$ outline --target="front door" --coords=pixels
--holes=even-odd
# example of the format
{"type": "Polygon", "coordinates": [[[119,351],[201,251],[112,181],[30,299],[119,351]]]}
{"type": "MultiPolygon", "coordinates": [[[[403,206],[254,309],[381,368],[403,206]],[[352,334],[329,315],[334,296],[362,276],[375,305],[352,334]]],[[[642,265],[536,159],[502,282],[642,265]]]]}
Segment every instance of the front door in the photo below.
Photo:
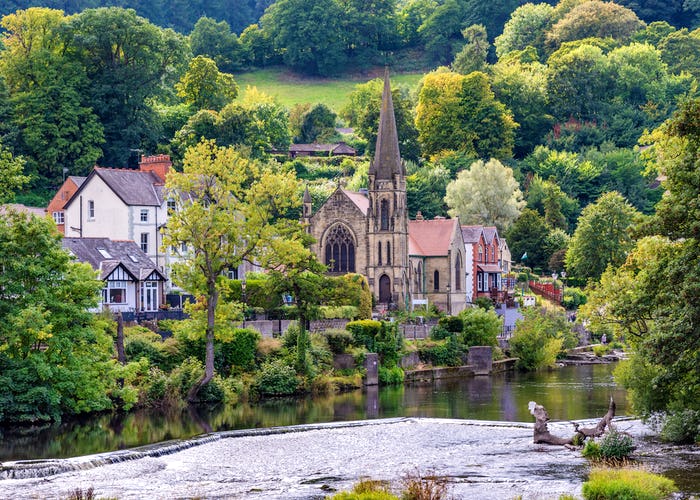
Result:
{"type": "Polygon", "coordinates": [[[153,281],[147,281],[142,284],[142,299],[141,306],[143,311],[156,311],[159,305],[158,302],[158,283],[153,281]]]}
{"type": "Polygon", "coordinates": [[[385,274],[380,277],[379,283],[379,303],[391,303],[391,285],[390,278],[385,274]]]}

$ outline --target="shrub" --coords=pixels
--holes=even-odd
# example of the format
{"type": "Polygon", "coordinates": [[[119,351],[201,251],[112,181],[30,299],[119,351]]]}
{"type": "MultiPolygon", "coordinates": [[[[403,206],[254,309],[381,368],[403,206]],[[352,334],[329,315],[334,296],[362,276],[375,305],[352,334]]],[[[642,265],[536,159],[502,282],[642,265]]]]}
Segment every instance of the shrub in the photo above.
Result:
{"type": "Polygon", "coordinates": [[[388,483],[383,481],[365,479],[356,484],[353,488],[352,492],[344,492],[338,493],[329,498],[332,500],[398,500],[398,497],[390,493],[388,483]]]}
{"type": "Polygon", "coordinates": [[[349,331],[340,329],[328,329],[322,333],[326,339],[331,352],[335,354],[343,354],[349,346],[352,345],[353,337],[349,331]]]}
{"type": "Polygon", "coordinates": [[[282,343],[281,339],[277,338],[270,338],[266,337],[259,340],[256,347],[256,357],[258,361],[263,361],[269,358],[274,357],[279,354],[282,349],[282,343]]]}
{"type": "Polygon", "coordinates": [[[402,500],[441,500],[447,498],[448,490],[448,486],[447,479],[443,477],[439,477],[431,474],[427,475],[416,474],[408,474],[403,480],[403,491],[401,497],[402,500]]]}
{"type": "Polygon", "coordinates": [[[224,371],[230,372],[234,368],[238,371],[242,371],[249,370],[254,367],[257,345],[261,338],[261,334],[255,330],[250,328],[236,328],[230,341],[221,343],[219,348],[221,353],[222,363],[224,366],[224,371]]]}
{"type": "Polygon", "coordinates": [[[442,325],[438,324],[431,329],[430,334],[430,338],[433,340],[442,340],[451,336],[451,332],[442,325]]]}
{"type": "Polygon", "coordinates": [[[620,432],[613,428],[610,428],[608,432],[604,434],[599,444],[601,458],[609,460],[622,460],[629,457],[634,449],[634,443],[632,437],[627,434],[620,432]]]}
{"type": "Polygon", "coordinates": [[[564,287],[564,295],[562,301],[562,306],[566,309],[575,309],[582,305],[586,304],[587,298],[583,291],[579,288],[575,287],[564,287]]]}
{"type": "Polygon", "coordinates": [[[256,382],[256,387],[260,395],[289,395],[295,392],[299,384],[294,367],[286,364],[280,360],[275,360],[262,366],[256,382]]]}
{"type": "Polygon", "coordinates": [[[630,499],[639,500],[659,500],[667,497],[676,490],[675,484],[668,478],[639,469],[621,468],[601,468],[592,470],[589,476],[589,480],[583,484],[582,493],[586,500],[630,499]]]}
{"type": "Polygon", "coordinates": [[[584,447],[582,451],[582,456],[590,460],[595,461],[599,461],[601,458],[600,445],[596,442],[591,439],[586,441],[584,447]]]}
{"type": "Polygon", "coordinates": [[[381,327],[375,338],[375,351],[379,356],[381,365],[387,367],[393,367],[397,365],[400,354],[403,348],[403,335],[399,332],[397,323],[385,322],[381,322],[381,327]]]}
{"type": "Polygon", "coordinates": [[[462,364],[462,355],[464,351],[463,347],[458,341],[455,335],[450,335],[445,341],[435,344],[425,344],[423,348],[419,348],[419,355],[422,361],[432,364],[434,366],[458,366],[462,364]]]}
{"type": "Polygon", "coordinates": [[[386,385],[399,385],[403,383],[405,376],[404,371],[400,367],[396,366],[390,367],[380,366],[378,370],[378,374],[380,383],[386,385]]]}
{"type": "Polygon", "coordinates": [[[346,329],[353,335],[353,344],[357,346],[365,346],[369,352],[375,352],[375,338],[381,329],[382,325],[381,321],[369,320],[360,320],[351,322],[346,325],[346,329]]]}
{"type": "Polygon", "coordinates": [[[353,320],[359,317],[359,308],[355,306],[349,305],[343,305],[339,306],[320,306],[320,314],[322,318],[329,319],[344,319],[353,320]]]}
{"type": "Polygon", "coordinates": [[[462,317],[458,316],[446,316],[439,319],[438,325],[446,330],[451,333],[461,333],[464,325],[462,317]]]}
{"type": "Polygon", "coordinates": [[[490,298],[486,297],[479,297],[474,300],[474,304],[479,308],[485,310],[490,310],[494,309],[494,304],[492,300],[490,298]]]}
{"type": "Polygon", "coordinates": [[[511,355],[518,358],[516,365],[519,369],[528,370],[536,370],[543,367],[550,366],[555,363],[557,355],[561,348],[563,341],[560,339],[550,337],[547,332],[540,329],[536,320],[528,320],[529,316],[526,313],[526,319],[518,322],[514,334],[509,341],[511,355]]]}
{"type": "Polygon", "coordinates": [[[661,438],[670,442],[688,444],[700,442],[700,411],[687,409],[668,414],[664,420],[661,432],[661,438]]]}
{"type": "Polygon", "coordinates": [[[459,315],[463,322],[463,326],[460,339],[465,346],[498,346],[497,336],[502,330],[502,319],[498,316],[494,310],[485,310],[481,308],[469,308],[460,312],[459,315]]]}
{"type": "Polygon", "coordinates": [[[610,352],[611,348],[609,345],[593,345],[592,348],[593,353],[598,357],[601,357],[609,352],[610,352]]]}

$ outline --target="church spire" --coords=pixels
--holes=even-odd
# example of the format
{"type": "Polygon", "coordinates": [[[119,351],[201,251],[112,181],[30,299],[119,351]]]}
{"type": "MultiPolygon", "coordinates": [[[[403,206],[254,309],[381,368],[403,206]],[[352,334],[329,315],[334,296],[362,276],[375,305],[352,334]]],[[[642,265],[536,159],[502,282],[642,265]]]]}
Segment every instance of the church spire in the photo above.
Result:
{"type": "Polygon", "coordinates": [[[377,139],[374,157],[369,173],[374,174],[376,179],[392,179],[395,174],[405,174],[400,156],[397,131],[392,97],[389,79],[388,66],[385,71],[382,101],[377,139]]]}

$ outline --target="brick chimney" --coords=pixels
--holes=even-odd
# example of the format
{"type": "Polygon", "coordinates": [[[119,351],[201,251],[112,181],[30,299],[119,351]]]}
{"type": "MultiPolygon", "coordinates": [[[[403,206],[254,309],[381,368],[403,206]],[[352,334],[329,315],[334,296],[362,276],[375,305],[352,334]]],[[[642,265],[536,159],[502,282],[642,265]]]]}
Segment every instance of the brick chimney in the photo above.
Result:
{"type": "Polygon", "coordinates": [[[167,174],[172,164],[169,155],[160,154],[162,155],[143,156],[142,154],[139,164],[139,170],[143,172],[152,172],[164,182],[167,174]]]}

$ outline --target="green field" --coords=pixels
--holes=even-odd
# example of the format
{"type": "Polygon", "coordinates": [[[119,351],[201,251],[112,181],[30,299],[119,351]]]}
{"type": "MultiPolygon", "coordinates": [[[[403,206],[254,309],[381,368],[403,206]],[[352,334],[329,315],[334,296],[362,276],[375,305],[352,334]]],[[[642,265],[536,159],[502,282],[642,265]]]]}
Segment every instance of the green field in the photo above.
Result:
{"type": "MultiPolygon", "coordinates": [[[[382,75],[382,71],[372,74],[361,76],[351,76],[343,78],[318,78],[306,77],[296,74],[284,69],[265,69],[247,73],[235,74],[234,76],[243,94],[247,86],[254,86],[260,91],[277,98],[279,102],[288,107],[303,103],[324,103],[337,113],[347,102],[350,94],[358,83],[362,83],[382,75]]],[[[404,84],[414,90],[424,73],[391,74],[392,84],[404,84]]]]}

